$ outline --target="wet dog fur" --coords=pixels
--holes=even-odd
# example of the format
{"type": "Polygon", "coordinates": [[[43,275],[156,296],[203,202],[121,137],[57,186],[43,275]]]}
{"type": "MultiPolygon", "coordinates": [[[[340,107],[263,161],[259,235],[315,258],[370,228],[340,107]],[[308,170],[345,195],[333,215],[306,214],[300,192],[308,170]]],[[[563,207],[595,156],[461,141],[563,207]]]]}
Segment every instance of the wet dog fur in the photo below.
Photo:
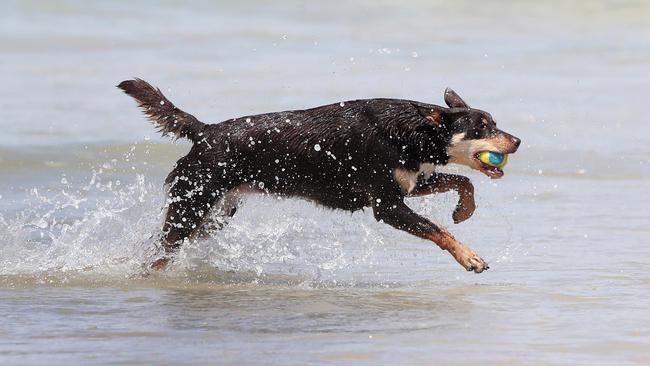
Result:
{"type": "Polygon", "coordinates": [[[151,264],[152,268],[163,270],[184,242],[198,235],[207,227],[213,225],[214,210],[219,210],[226,217],[236,214],[239,195],[246,193],[262,193],[306,199],[329,208],[353,211],[371,207],[377,220],[424,239],[432,241],[448,252],[467,270],[479,273],[489,268],[487,263],[443,228],[411,210],[404,202],[405,197],[426,195],[454,190],[459,193],[459,202],[453,214],[454,222],[459,223],[469,218],[475,210],[473,185],[467,177],[436,172],[435,167],[453,163],[465,165],[482,172],[492,178],[501,178],[503,171],[483,164],[477,157],[480,152],[488,150],[512,155],[520,145],[520,139],[497,128],[496,122],[488,112],[471,108],[451,89],[445,90],[444,97],[447,107],[401,99],[374,99],[347,101],[314,108],[245,116],[213,124],[206,124],[174,106],[160,91],[141,79],[122,81],[118,87],[136,100],[144,112],[163,134],[190,140],[194,144],[188,154],[180,159],[166,180],[168,194],[161,241],[165,254],[151,264]]]}

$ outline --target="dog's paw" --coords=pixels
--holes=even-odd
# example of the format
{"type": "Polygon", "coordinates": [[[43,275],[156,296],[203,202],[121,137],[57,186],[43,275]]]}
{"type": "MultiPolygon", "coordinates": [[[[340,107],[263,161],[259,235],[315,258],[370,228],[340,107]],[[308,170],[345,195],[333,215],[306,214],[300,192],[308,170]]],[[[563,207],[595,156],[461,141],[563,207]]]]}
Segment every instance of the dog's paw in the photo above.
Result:
{"type": "Polygon", "coordinates": [[[470,218],[473,214],[476,208],[476,206],[473,200],[469,200],[463,203],[459,202],[454,211],[452,215],[453,220],[456,225],[470,218]]]}
{"type": "Polygon", "coordinates": [[[466,267],[467,271],[473,271],[476,273],[480,273],[484,271],[489,269],[489,265],[481,258],[480,257],[476,255],[469,259],[469,265],[470,266],[466,267]]]}
{"type": "Polygon", "coordinates": [[[469,248],[465,247],[459,252],[455,256],[458,262],[468,271],[472,271],[476,273],[480,273],[484,271],[489,269],[489,265],[485,261],[469,248]]]}

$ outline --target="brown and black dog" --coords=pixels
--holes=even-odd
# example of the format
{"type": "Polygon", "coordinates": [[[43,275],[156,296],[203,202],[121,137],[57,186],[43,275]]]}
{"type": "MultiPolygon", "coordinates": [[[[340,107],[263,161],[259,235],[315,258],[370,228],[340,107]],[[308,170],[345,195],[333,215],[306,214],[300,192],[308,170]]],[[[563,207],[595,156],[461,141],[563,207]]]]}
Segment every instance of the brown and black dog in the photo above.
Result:
{"type": "Polygon", "coordinates": [[[444,99],[449,108],[407,100],[391,99],[373,99],[349,101],[308,109],[245,116],[214,124],[204,124],[193,116],[175,107],[158,89],[139,79],[122,81],[118,87],[137,101],[151,121],[156,124],[164,135],[171,134],[194,142],[190,152],[179,160],[165,181],[168,187],[167,210],[161,239],[166,254],[152,263],[151,268],[163,269],[185,240],[193,238],[205,227],[210,225],[215,209],[227,217],[234,215],[240,194],[254,192],[302,198],[330,208],[352,211],[372,207],[376,219],[421,238],[433,241],[442,249],[447,251],[467,270],[479,273],[489,268],[486,262],[447,231],[411,210],[404,202],[404,197],[419,196],[455,190],[459,195],[459,201],[453,214],[454,223],[459,223],[469,218],[475,210],[473,185],[467,177],[435,172],[435,166],[457,163],[479,170],[492,178],[500,178],[504,171],[482,163],[478,158],[479,152],[488,151],[510,154],[516,152],[521,140],[500,130],[489,113],[471,108],[451,89],[445,90],[444,99]]]}

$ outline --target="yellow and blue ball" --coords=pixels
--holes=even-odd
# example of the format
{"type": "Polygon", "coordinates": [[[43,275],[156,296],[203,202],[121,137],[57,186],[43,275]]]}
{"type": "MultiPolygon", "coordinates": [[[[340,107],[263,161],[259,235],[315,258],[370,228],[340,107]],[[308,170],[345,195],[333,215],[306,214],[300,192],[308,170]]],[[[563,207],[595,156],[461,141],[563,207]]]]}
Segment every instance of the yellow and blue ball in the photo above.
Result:
{"type": "Polygon", "coordinates": [[[487,165],[501,169],[507,164],[508,159],[508,155],[503,154],[495,152],[486,151],[479,153],[478,157],[480,161],[487,165]]]}

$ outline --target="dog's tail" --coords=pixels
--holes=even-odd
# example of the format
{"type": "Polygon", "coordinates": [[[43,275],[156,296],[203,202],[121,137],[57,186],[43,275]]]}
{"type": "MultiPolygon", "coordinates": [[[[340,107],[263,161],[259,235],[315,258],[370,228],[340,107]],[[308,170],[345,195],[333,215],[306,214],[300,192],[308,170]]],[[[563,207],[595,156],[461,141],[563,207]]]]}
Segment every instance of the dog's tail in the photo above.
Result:
{"type": "Polygon", "coordinates": [[[183,111],[174,106],[162,93],[159,89],[154,87],[145,81],[137,78],[121,82],[117,87],[121,89],[127,94],[135,99],[149,119],[157,126],[164,136],[171,134],[178,138],[183,137],[193,141],[197,140],[206,125],[198,120],[194,116],[183,111]]]}

